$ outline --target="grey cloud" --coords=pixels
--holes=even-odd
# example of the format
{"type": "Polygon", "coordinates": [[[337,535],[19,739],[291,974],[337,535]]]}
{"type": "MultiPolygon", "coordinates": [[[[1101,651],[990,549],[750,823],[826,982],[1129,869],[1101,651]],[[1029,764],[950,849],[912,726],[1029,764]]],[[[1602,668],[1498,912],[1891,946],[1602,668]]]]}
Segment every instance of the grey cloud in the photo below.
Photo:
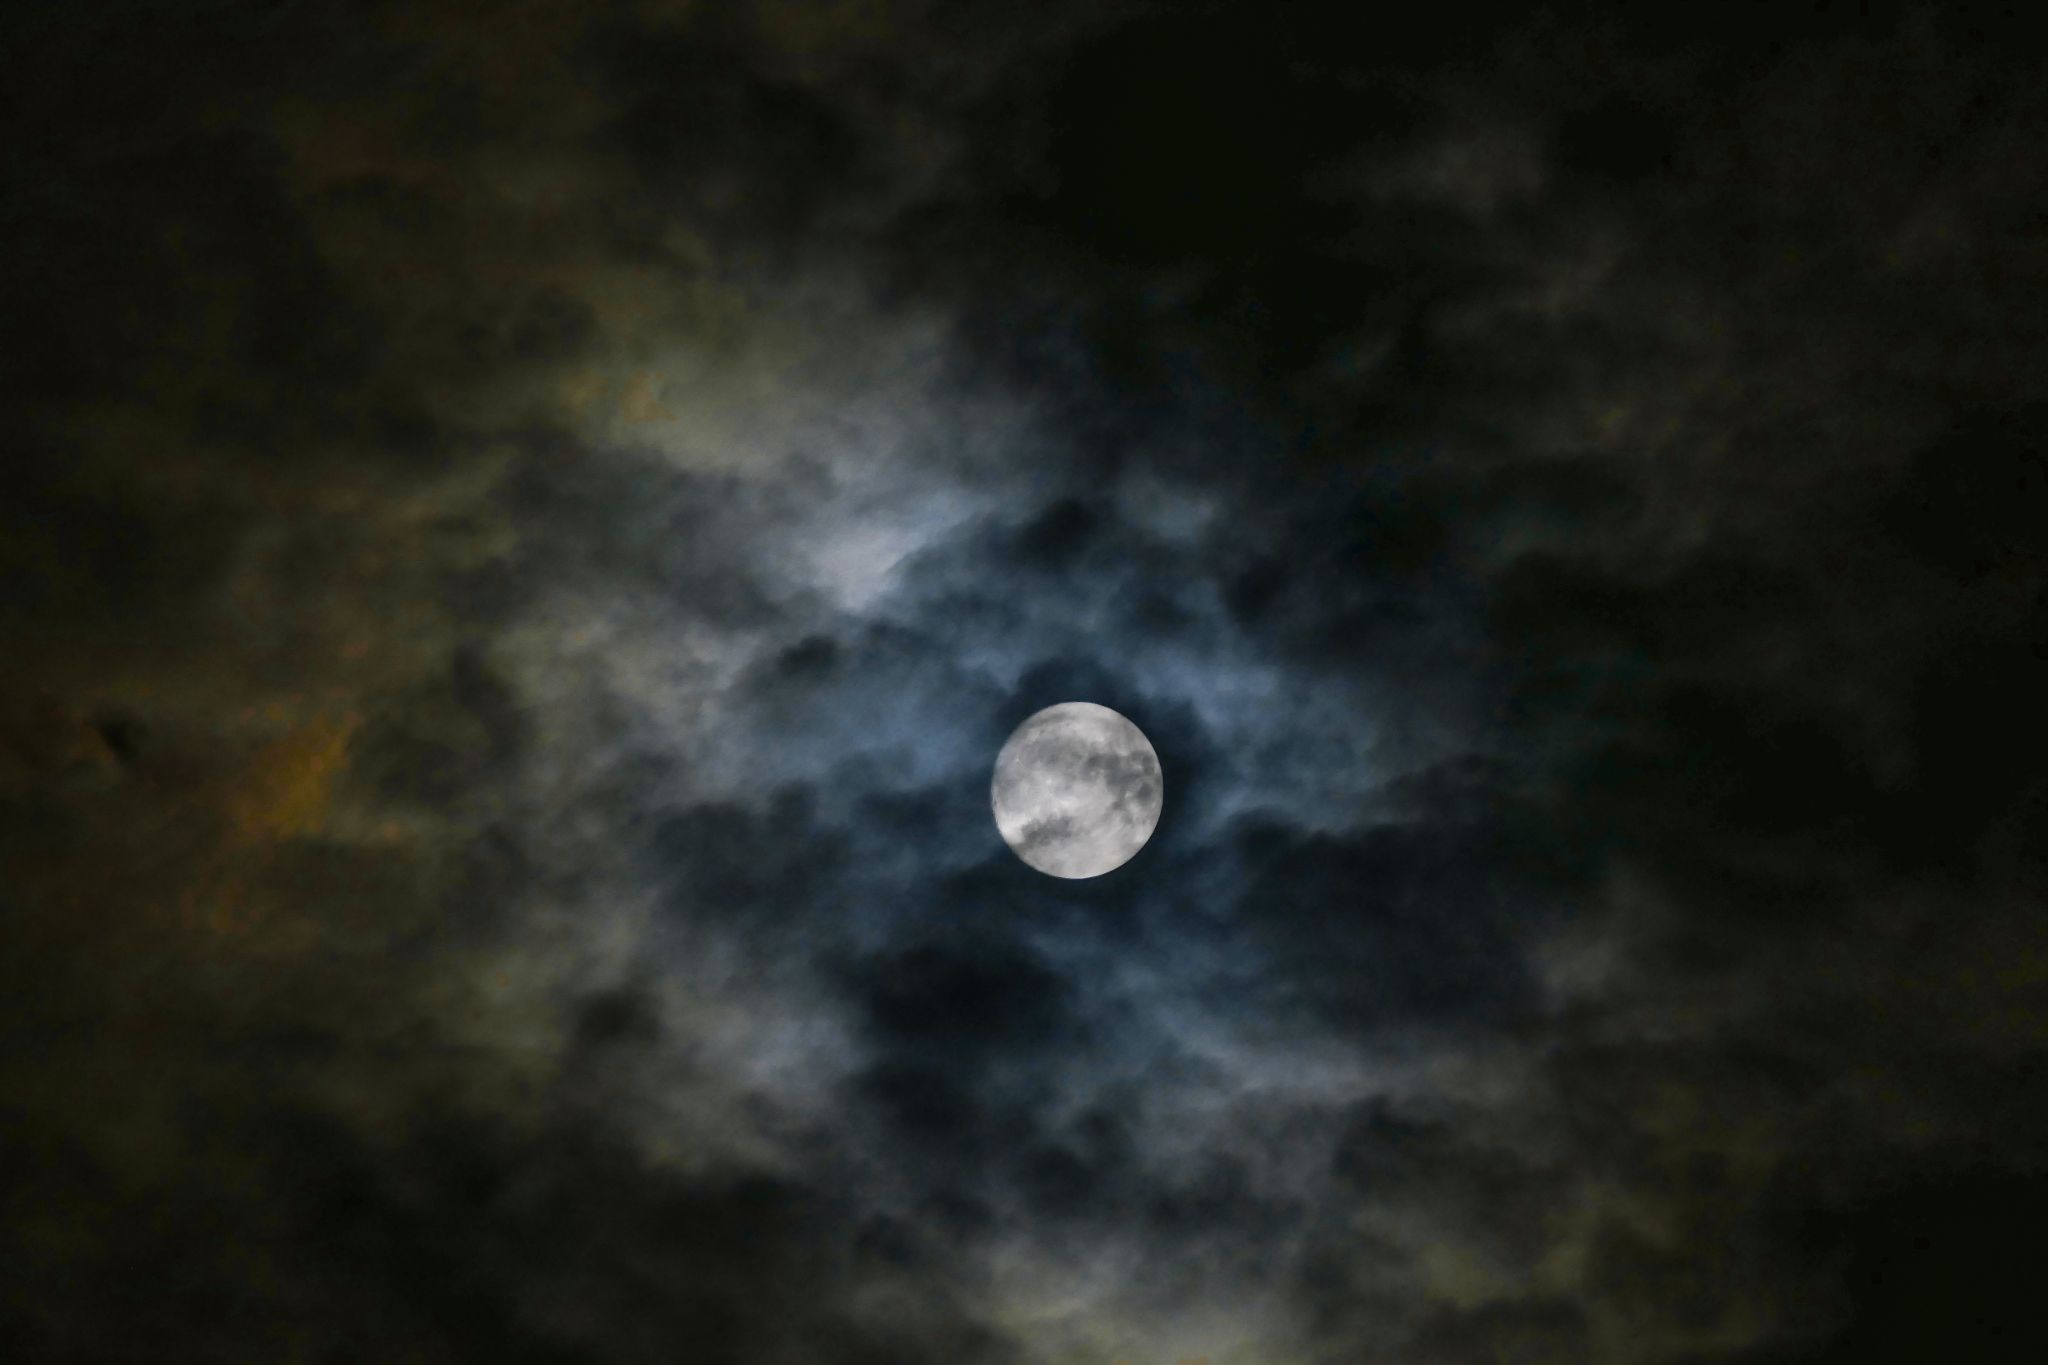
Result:
{"type": "Polygon", "coordinates": [[[44,59],[14,96],[50,136],[23,139],[1,224],[20,438],[0,514],[19,673],[0,686],[9,1081],[6,1341],[22,1359],[311,1358],[1026,1361],[1145,1355],[1145,1332],[1239,1315],[1242,1359],[1778,1361],[2037,1352],[2012,1274],[2038,1192],[2041,743],[2039,289],[2019,236],[2038,176],[2026,63],[1944,16],[1777,18],[1710,36],[1677,19],[1501,25],[1475,38],[1427,14],[1391,18],[1362,46],[1327,12],[945,17],[900,5],[815,25],[777,7],[659,20],[533,15],[498,38],[302,5],[276,15],[97,7],[20,32],[44,59]],[[987,820],[988,764],[1025,715],[1079,697],[1122,710],[1159,749],[1169,801],[1154,842],[1100,883],[1056,885],[1016,863],[987,820]],[[874,534],[836,560],[817,543],[839,527],[874,534]]]}

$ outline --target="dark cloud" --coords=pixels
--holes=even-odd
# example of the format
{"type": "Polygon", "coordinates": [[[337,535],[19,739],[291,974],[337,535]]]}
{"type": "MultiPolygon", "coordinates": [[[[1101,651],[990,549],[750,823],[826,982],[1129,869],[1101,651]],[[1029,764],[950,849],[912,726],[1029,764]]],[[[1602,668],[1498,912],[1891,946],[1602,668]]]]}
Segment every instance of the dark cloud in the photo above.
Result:
{"type": "Polygon", "coordinates": [[[1354,16],[1335,7],[790,5],[82,6],[4,22],[21,67],[0,238],[13,454],[0,473],[0,863],[0,1095],[0,1354],[36,1360],[1350,1361],[2034,1360],[2022,1239],[2040,1204],[2044,609],[2039,63],[2003,18],[1902,6],[1744,16],[1354,16]],[[1166,808],[1148,847],[1103,878],[1060,882],[1021,865],[988,820],[990,762],[1026,715],[1074,699],[1124,712],[1159,751],[1166,808]]]}
{"type": "Polygon", "coordinates": [[[874,173],[862,164],[873,156],[847,115],[826,96],[758,69],[738,43],[700,32],[649,32],[634,24],[598,42],[598,64],[619,108],[601,131],[601,145],[618,150],[633,169],[637,188],[665,212],[679,212],[743,249],[790,241],[829,223],[832,210],[859,192],[874,173]],[[763,167],[803,168],[788,176],[763,176],[763,167]]]}

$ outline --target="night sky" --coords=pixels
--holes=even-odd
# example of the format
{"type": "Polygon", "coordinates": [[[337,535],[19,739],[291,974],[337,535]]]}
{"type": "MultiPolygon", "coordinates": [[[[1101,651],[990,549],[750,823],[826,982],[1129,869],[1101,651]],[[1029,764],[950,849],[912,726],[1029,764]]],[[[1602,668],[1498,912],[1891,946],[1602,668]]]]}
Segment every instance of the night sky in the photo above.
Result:
{"type": "Polygon", "coordinates": [[[2048,1361],[2048,181],[2048,59],[2019,15],[1969,6],[1456,7],[1058,0],[545,0],[498,4],[73,0],[5,9],[0,122],[0,1361],[240,1365],[1853,1365],[2048,1361]],[[1074,699],[1122,711],[1158,751],[1166,811],[1144,850],[1097,879],[1042,876],[1004,846],[988,807],[994,755],[1026,715],[1074,699]]]}

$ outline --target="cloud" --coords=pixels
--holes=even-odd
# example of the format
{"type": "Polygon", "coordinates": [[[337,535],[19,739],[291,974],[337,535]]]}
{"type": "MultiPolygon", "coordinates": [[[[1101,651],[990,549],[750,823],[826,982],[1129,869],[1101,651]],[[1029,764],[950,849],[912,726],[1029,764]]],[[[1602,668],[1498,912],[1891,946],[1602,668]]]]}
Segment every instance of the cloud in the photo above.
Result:
{"type": "Polygon", "coordinates": [[[725,13],[526,5],[490,33],[453,7],[364,16],[313,3],[269,14],[94,7],[29,28],[31,122],[1,224],[17,449],[0,486],[1,617],[18,649],[0,693],[5,955],[9,1290],[0,1338],[27,1357],[845,1360],[1833,1360],[1936,1337],[1991,1359],[2027,1340],[1999,1256],[2037,1196],[2041,623],[2038,289],[2013,249],[2039,169],[2022,133],[2030,72],[1936,15],[1731,29],[1529,19],[1473,36],[1414,15],[1357,44],[1329,14],[759,6],[725,13]],[[1081,698],[1130,715],[1161,755],[1166,806],[1156,837],[1126,866],[1082,884],[1041,878],[1005,851],[987,815],[989,762],[1025,715],[1081,698]]]}

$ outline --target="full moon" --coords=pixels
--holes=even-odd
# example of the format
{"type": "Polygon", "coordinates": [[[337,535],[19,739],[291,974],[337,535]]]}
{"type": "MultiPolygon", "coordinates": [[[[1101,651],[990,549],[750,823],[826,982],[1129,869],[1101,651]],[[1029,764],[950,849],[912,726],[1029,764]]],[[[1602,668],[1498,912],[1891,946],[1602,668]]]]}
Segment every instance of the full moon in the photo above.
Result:
{"type": "Polygon", "coordinates": [[[1163,803],[1163,776],[1154,748],[1135,724],[1113,709],[1086,702],[1065,702],[1034,713],[1014,730],[997,757],[990,793],[995,822],[1003,838],[1022,861],[1048,875],[1072,879],[1095,877],[1123,865],[1145,845],[1157,826],[1163,803]]]}

